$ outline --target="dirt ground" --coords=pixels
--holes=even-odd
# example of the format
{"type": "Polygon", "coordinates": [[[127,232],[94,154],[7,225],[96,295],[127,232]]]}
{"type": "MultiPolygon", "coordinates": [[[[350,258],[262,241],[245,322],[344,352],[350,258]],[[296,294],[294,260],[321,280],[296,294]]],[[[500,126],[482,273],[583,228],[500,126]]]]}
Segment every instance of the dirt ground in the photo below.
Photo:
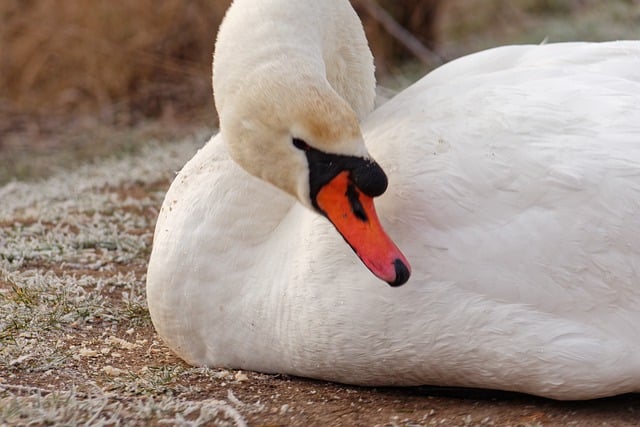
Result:
{"type": "Polygon", "coordinates": [[[176,144],[150,146],[135,155],[86,166],[36,183],[10,183],[0,189],[0,312],[0,425],[191,425],[312,426],[563,426],[640,426],[640,394],[586,402],[556,402],[529,396],[493,391],[429,388],[362,388],[278,375],[191,367],[174,357],[155,334],[146,307],[144,292],[146,265],[158,209],[173,174],[205,139],[201,138],[176,144]]]}
{"type": "MultiPolygon", "coordinates": [[[[251,372],[216,371],[193,372],[173,378],[162,386],[161,393],[192,401],[214,399],[231,401],[249,426],[425,426],[431,425],[456,426],[636,426],[640,423],[640,396],[630,395],[588,402],[555,402],[523,395],[477,390],[466,390],[423,388],[361,388],[282,376],[265,375],[251,372]]],[[[128,399],[125,380],[105,375],[105,367],[113,363],[108,355],[101,355],[69,365],[56,374],[55,380],[31,373],[12,375],[7,384],[0,384],[0,389],[9,384],[57,390],[69,389],[81,377],[109,391],[121,393],[121,399],[128,399]]],[[[144,337],[150,344],[139,347],[118,359],[118,368],[133,372],[151,366],[154,370],[171,369],[188,372],[189,368],[171,355],[165,347],[158,343],[152,328],[147,326],[135,331],[134,338],[144,337]]],[[[221,413],[210,425],[224,424],[234,418],[221,413]]],[[[90,334],[85,338],[96,343],[103,341],[100,334],[90,334]]],[[[140,422],[124,416],[122,420],[123,425],[140,422]]],[[[138,425],[155,424],[158,420],[151,418],[138,425]]],[[[124,330],[115,334],[130,339],[124,330]]],[[[66,343],[73,346],[74,339],[66,343]]]]}

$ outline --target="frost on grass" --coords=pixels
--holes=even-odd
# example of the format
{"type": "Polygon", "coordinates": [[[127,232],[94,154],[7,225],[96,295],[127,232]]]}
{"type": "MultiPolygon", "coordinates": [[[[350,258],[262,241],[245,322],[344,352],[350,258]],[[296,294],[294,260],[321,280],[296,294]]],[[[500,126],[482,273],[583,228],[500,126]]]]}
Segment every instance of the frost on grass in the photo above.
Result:
{"type": "Polygon", "coordinates": [[[23,341],[35,338],[36,345],[45,345],[38,338],[49,333],[90,324],[145,316],[144,285],[144,268],[150,247],[157,208],[174,173],[195,150],[196,142],[185,142],[167,147],[149,146],[137,157],[108,161],[101,165],[88,165],[69,173],[62,173],[40,183],[11,183],[0,189],[0,308],[3,314],[0,320],[1,364],[6,364],[6,353],[22,352],[28,347],[23,341]]]}
{"type": "Polygon", "coordinates": [[[197,140],[162,146],[149,144],[138,156],[110,160],[98,165],[85,165],[71,172],[64,172],[39,183],[12,183],[0,188],[0,369],[0,425],[30,424],[35,425],[144,425],[148,423],[174,425],[245,425],[240,412],[256,411],[238,400],[206,396],[204,388],[212,383],[233,384],[237,379],[230,373],[190,368],[176,361],[165,362],[168,351],[155,337],[146,306],[145,293],[145,272],[158,210],[167,189],[175,174],[204,142],[203,136],[197,140]],[[188,400],[199,394],[200,399],[188,400]]]}
{"type": "MultiPolygon", "coordinates": [[[[75,389],[63,392],[49,392],[34,388],[4,387],[4,393],[0,398],[0,421],[10,425],[57,425],[82,426],[145,425],[149,423],[173,426],[196,426],[205,425],[228,426],[247,426],[246,422],[239,411],[238,402],[230,391],[231,403],[223,400],[205,399],[197,402],[180,400],[167,397],[156,397],[148,396],[129,398],[126,402],[113,393],[106,393],[95,385],[90,392],[81,392],[75,389]]],[[[3,387],[0,383],[0,392],[3,387]]]]}

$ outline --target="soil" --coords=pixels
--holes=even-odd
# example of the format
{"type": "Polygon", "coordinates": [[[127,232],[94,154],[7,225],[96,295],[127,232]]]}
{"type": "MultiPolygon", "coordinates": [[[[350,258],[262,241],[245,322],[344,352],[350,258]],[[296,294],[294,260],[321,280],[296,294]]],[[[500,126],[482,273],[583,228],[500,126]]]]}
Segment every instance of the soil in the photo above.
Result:
{"type": "MultiPolygon", "coordinates": [[[[640,426],[640,395],[628,395],[594,401],[580,402],[557,402],[519,394],[482,390],[449,389],[426,387],[400,388],[364,388],[278,375],[267,375],[250,372],[230,372],[225,374],[221,380],[213,381],[210,376],[195,373],[172,379],[162,387],[161,393],[192,401],[208,399],[229,399],[229,391],[241,404],[240,411],[250,426],[425,426],[429,425],[452,426],[640,426]]],[[[68,389],[80,381],[91,382],[104,389],[119,392],[126,399],[127,394],[122,385],[109,376],[111,365],[132,372],[169,367],[187,370],[189,368],[160,343],[151,326],[147,325],[134,332],[135,342],[146,342],[118,358],[116,363],[109,354],[83,358],[59,371],[54,378],[31,372],[13,373],[8,380],[8,384],[56,390],[68,389]]],[[[65,345],[79,347],[94,344],[102,345],[104,338],[98,326],[93,331],[65,341],[65,345]]],[[[114,334],[129,343],[132,337],[119,328],[114,334]]]]}

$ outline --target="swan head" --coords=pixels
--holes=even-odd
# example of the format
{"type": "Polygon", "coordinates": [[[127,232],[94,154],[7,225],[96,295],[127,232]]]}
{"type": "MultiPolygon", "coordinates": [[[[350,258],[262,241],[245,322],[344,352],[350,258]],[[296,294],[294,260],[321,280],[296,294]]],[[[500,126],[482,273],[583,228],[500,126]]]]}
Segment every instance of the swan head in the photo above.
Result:
{"type": "Polygon", "coordinates": [[[279,78],[270,81],[264,77],[255,82],[246,81],[233,95],[222,99],[216,97],[222,135],[232,158],[249,173],[272,184],[296,198],[300,203],[328,219],[369,269],[378,277],[393,286],[403,285],[410,277],[410,267],[405,257],[384,231],[376,214],[373,198],[382,195],[387,188],[387,178],[383,170],[369,155],[365,146],[356,114],[347,102],[335,92],[329,84],[317,78],[298,78],[288,81],[281,73],[279,78]]]}
{"type": "Polygon", "coordinates": [[[383,230],[374,207],[373,198],[383,194],[387,187],[387,178],[381,167],[371,158],[364,144],[359,122],[373,107],[375,92],[373,61],[361,23],[349,2],[339,1],[306,2],[234,0],[218,32],[213,63],[213,88],[222,137],[232,158],[249,173],[274,185],[294,197],[305,206],[328,219],[369,269],[377,276],[392,285],[399,286],[409,280],[410,268],[404,256],[383,230]]]}

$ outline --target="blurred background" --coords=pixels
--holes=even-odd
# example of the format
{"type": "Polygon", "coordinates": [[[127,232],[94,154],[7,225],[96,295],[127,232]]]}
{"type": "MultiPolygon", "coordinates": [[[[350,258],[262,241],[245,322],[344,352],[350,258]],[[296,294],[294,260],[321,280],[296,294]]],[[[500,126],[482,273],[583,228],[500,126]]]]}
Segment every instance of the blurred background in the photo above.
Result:
{"type": "MultiPolygon", "coordinates": [[[[9,181],[43,177],[57,170],[105,156],[131,153],[148,140],[170,141],[217,126],[210,83],[211,62],[215,34],[230,0],[128,0],[110,1],[88,0],[0,0],[0,185],[9,181]]],[[[378,78],[381,83],[396,90],[406,86],[429,70],[464,54],[503,44],[590,40],[640,39],[640,0],[351,0],[362,19],[376,59],[378,78]]]]}

